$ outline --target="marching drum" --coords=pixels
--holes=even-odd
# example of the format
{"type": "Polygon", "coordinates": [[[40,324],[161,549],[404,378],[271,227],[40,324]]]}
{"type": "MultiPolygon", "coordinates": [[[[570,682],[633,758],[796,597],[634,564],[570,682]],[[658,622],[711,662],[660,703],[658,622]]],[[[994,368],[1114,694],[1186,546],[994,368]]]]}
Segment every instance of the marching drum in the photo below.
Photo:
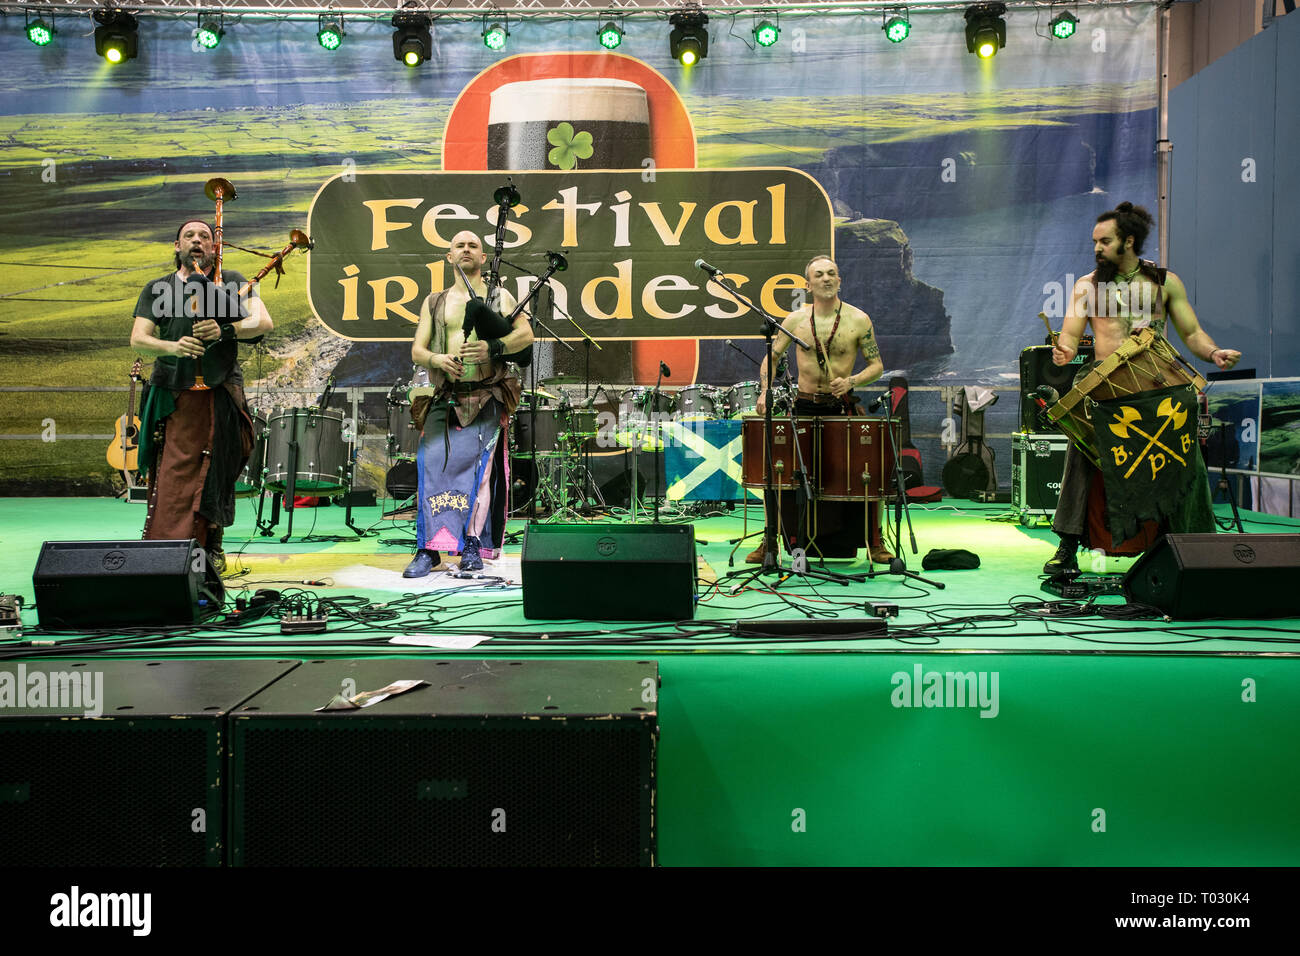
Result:
{"type": "Polygon", "coordinates": [[[296,439],[298,446],[295,493],[327,497],[343,492],[347,487],[347,445],[343,438],[344,411],[335,409],[322,410],[314,407],[278,410],[268,421],[269,436],[266,447],[266,487],[276,493],[286,491],[290,482],[290,445],[296,439]]]}
{"type": "Polygon", "coordinates": [[[249,497],[259,494],[263,486],[268,430],[266,413],[257,409],[252,409],[254,442],[247,464],[237,479],[235,486],[235,497],[249,497]]]}
{"type": "Polygon", "coordinates": [[[724,403],[727,417],[735,419],[754,414],[757,407],[757,401],[762,390],[761,383],[757,381],[747,381],[735,384],[725,392],[724,403]]]}
{"type": "MultiPolygon", "coordinates": [[[[817,433],[817,418],[796,418],[792,427],[790,419],[772,419],[773,433],[772,449],[773,459],[772,484],[773,489],[791,490],[797,487],[794,475],[800,463],[795,454],[795,442],[792,437],[797,438],[803,468],[808,471],[816,467],[817,433]]],[[[765,417],[744,417],[742,424],[742,485],[747,488],[766,488],[766,459],[764,453],[765,417]]]]}
{"type": "Polygon", "coordinates": [[[710,385],[694,385],[680,389],[677,394],[678,418],[684,422],[720,420],[725,417],[725,409],[726,393],[721,388],[710,385]]]}
{"type": "Polygon", "coordinates": [[[820,497],[830,500],[878,500],[887,497],[892,488],[894,473],[894,450],[901,444],[901,422],[894,422],[893,442],[886,433],[884,419],[876,417],[828,417],[820,419],[819,454],[817,473],[820,497]]]}
{"type": "Polygon", "coordinates": [[[1108,357],[1076,376],[1073,388],[1048,410],[1048,416],[1094,464],[1100,466],[1092,414],[1095,403],[1142,392],[1184,385],[1199,391],[1205,388],[1206,380],[1183,360],[1169,343],[1148,329],[1142,329],[1125,341],[1108,357]]]}

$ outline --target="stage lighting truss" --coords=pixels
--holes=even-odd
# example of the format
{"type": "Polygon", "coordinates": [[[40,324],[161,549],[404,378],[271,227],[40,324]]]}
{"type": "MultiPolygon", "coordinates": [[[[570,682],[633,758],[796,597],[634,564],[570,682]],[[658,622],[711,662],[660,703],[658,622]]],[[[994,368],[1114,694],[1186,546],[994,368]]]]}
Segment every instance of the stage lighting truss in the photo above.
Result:
{"type": "Polygon", "coordinates": [[[509,24],[508,15],[501,13],[503,22],[495,21],[489,25],[486,13],[483,18],[482,40],[485,46],[494,52],[499,52],[505,48],[510,33],[508,28],[509,24]]]}
{"type": "Polygon", "coordinates": [[[882,12],[882,29],[890,43],[898,44],[907,39],[910,34],[910,20],[907,8],[905,6],[885,8],[882,12]]]}
{"type": "Polygon", "coordinates": [[[197,28],[194,35],[197,45],[202,49],[215,49],[220,43],[224,35],[224,14],[219,12],[214,14],[200,12],[197,18],[197,28]]]}
{"type": "Polygon", "coordinates": [[[968,51],[983,59],[990,59],[1006,45],[1006,25],[1003,17],[1006,12],[1006,6],[1004,2],[975,3],[967,7],[964,14],[966,21],[966,38],[968,51]]]}
{"type": "Polygon", "coordinates": [[[1068,10],[1062,10],[1058,13],[1054,12],[1057,5],[1053,4],[1049,11],[1054,13],[1048,23],[1048,35],[1050,39],[1057,40],[1069,39],[1077,32],[1079,21],[1077,16],[1068,10]]]}
{"type": "Polygon", "coordinates": [[[32,10],[25,8],[25,33],[30,42],[41,47],[50,45],[56,32],[53,22],[53,14],[48,21],[41,17],[34,20],[31,17],[32,10]]]}
{"type": "Polygon", "coordinates": [[[95,40],[96,54],[115,65],[136,57],[138,50],[138,24],[135,16],[125,11],[113,8],[105,8],[93,11],[93,19],[98,25],[95,30],[95,40]]]}
{"type": "Polygon", "coordinates": [[[684,66],[690,66],[707,57],[708,49],[707,16],[697,4],[686,4],[683,9],[676,11],[668,18],[673,29],[670,35],[670,55],[684,66]]]}
{"type": "Polygon", "coordinates": [[[617,49],[621,44],[625,35],[625,31],[621,25],[615,24],[612,20],[605,23],[597,32],[597,39],[600,46],[611,51],[617,49]]]}
{"type": "Polygon", "coordinates": [[[777,43],[780,35],[779,20],[779,14],[773,13],[776,18],[776,22],[764,19],[753,26],[752,32],[756,44],[761,47],[771,47],[777,43]]]}
{"type": "Polygon", "coordinates": [[[393,15],[391,22],[394,28],[393,41],[394,58],[412,68],[419,66],[430,58],[432,50],[431,20],[429,16],[422,12],[401,10],[393,15]]]}
{"type": "Polygon", "coordinates": [[[331,51],[338,49],[345,34],[342,14],[320,14],[318,18],[318,29],[317,36],[319,45],[326,50],[331,51]]]}

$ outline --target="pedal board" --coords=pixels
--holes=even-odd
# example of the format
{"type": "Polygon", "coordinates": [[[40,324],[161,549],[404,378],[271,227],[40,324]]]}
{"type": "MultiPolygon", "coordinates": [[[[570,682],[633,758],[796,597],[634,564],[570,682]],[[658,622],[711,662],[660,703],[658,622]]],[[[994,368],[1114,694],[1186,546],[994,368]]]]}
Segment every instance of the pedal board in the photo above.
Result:
{"type": "Polygon", "coordinates": [[[1124,575],[1079,575],[1077,576],[1060,576],[1043,580],[1039,589],[1066,600],[1078,600],[1106,594],[1123,594],[1124,575]]]}

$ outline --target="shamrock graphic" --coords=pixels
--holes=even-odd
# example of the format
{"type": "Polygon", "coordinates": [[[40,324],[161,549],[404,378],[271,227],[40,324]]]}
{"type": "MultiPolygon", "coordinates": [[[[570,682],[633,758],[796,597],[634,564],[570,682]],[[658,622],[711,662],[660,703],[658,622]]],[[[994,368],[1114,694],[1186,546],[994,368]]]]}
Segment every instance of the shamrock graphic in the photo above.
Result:
{"type": "Polygon", "coordinates": [[[546,140],[555,147],[548,152],[548,159],[551,164],[566,170],[576,168],[577,160],[590,158],[594,152],[592,135],[587,131],[575,132],[571,124],[567,122],[561,122],[558,126],[548,131],[546,140]]]}

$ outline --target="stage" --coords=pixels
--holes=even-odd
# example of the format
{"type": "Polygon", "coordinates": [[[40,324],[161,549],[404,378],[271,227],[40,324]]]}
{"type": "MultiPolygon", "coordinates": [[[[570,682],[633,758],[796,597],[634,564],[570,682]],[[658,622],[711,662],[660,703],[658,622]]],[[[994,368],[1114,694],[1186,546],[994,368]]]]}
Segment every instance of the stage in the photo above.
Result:
{"type": "MultiPolygon", "coordinates": [[[[742,511],[693,517],[700,579],[695,620],[651,623],[525,620],[518,539],[476,579],[400,577],[410,553],[411,524],[382,517],[379,508],[355,509],[353,523],[371,532],[360,538],[345,525],[341,506],[299,510],[290,542],[255,534],[251,502],[239,502],[236,525],[227,530],[227,603],[272,588],[288,603],[307,593],[330,609],[326,633],[281,636],[278,612],[248,624],[51,635],[39,630],[31,576],[43,541],[136,540],[144,507],[116,499],[0,499],[0,591],[23,595],[23,641],[2,644],[4,661],[106,657],[150,660],[378,658],[655,661],[659,670],[655,863],[662,865],[1294,865],[1300,861],[1300,826],[1292,798],[1300,779],[1293,739],[1300,712],[1295,620],[1254,620],[1244,605],[1230,619],[1206,622],[1127,618],[1122,596],[1067,603],[1039,589],[1041,568],[1056,546],[1047,526],[1024,528],[1005,506],[946,501],[910,509],[920,555],[906,550],[908,568],[945,585],[943,590],[888,574],[851,584],[770,575],[733,589],[753,540],[742,543],[729,569],[730,541],[743,532],[742,511]],[[926,572],[920,558],[935,548],[964,548],[979,554],[979,569],[926,572]],[[762,637],[757,627],[788,621],[789,633],[762,637]],[[425,635],[435,647],[392,642],[425,635]],[[874,618],[889,603],[898,606],[897,617],[874,618]]],[[[1246,532],[1300,532],[1300,522],[1245,512],[1246,532]]],[[[1121,575],[1133,560],[1082,557],[1084,571],[1121,575]]],[[[865,562],[826,562],[829,570],[867,571],[865,562]]],[[[760,508],[750,508],[749,531],[757,531],[760,508]]],[[[392,680],[405,676],[395,659],[392,680]]]]}

